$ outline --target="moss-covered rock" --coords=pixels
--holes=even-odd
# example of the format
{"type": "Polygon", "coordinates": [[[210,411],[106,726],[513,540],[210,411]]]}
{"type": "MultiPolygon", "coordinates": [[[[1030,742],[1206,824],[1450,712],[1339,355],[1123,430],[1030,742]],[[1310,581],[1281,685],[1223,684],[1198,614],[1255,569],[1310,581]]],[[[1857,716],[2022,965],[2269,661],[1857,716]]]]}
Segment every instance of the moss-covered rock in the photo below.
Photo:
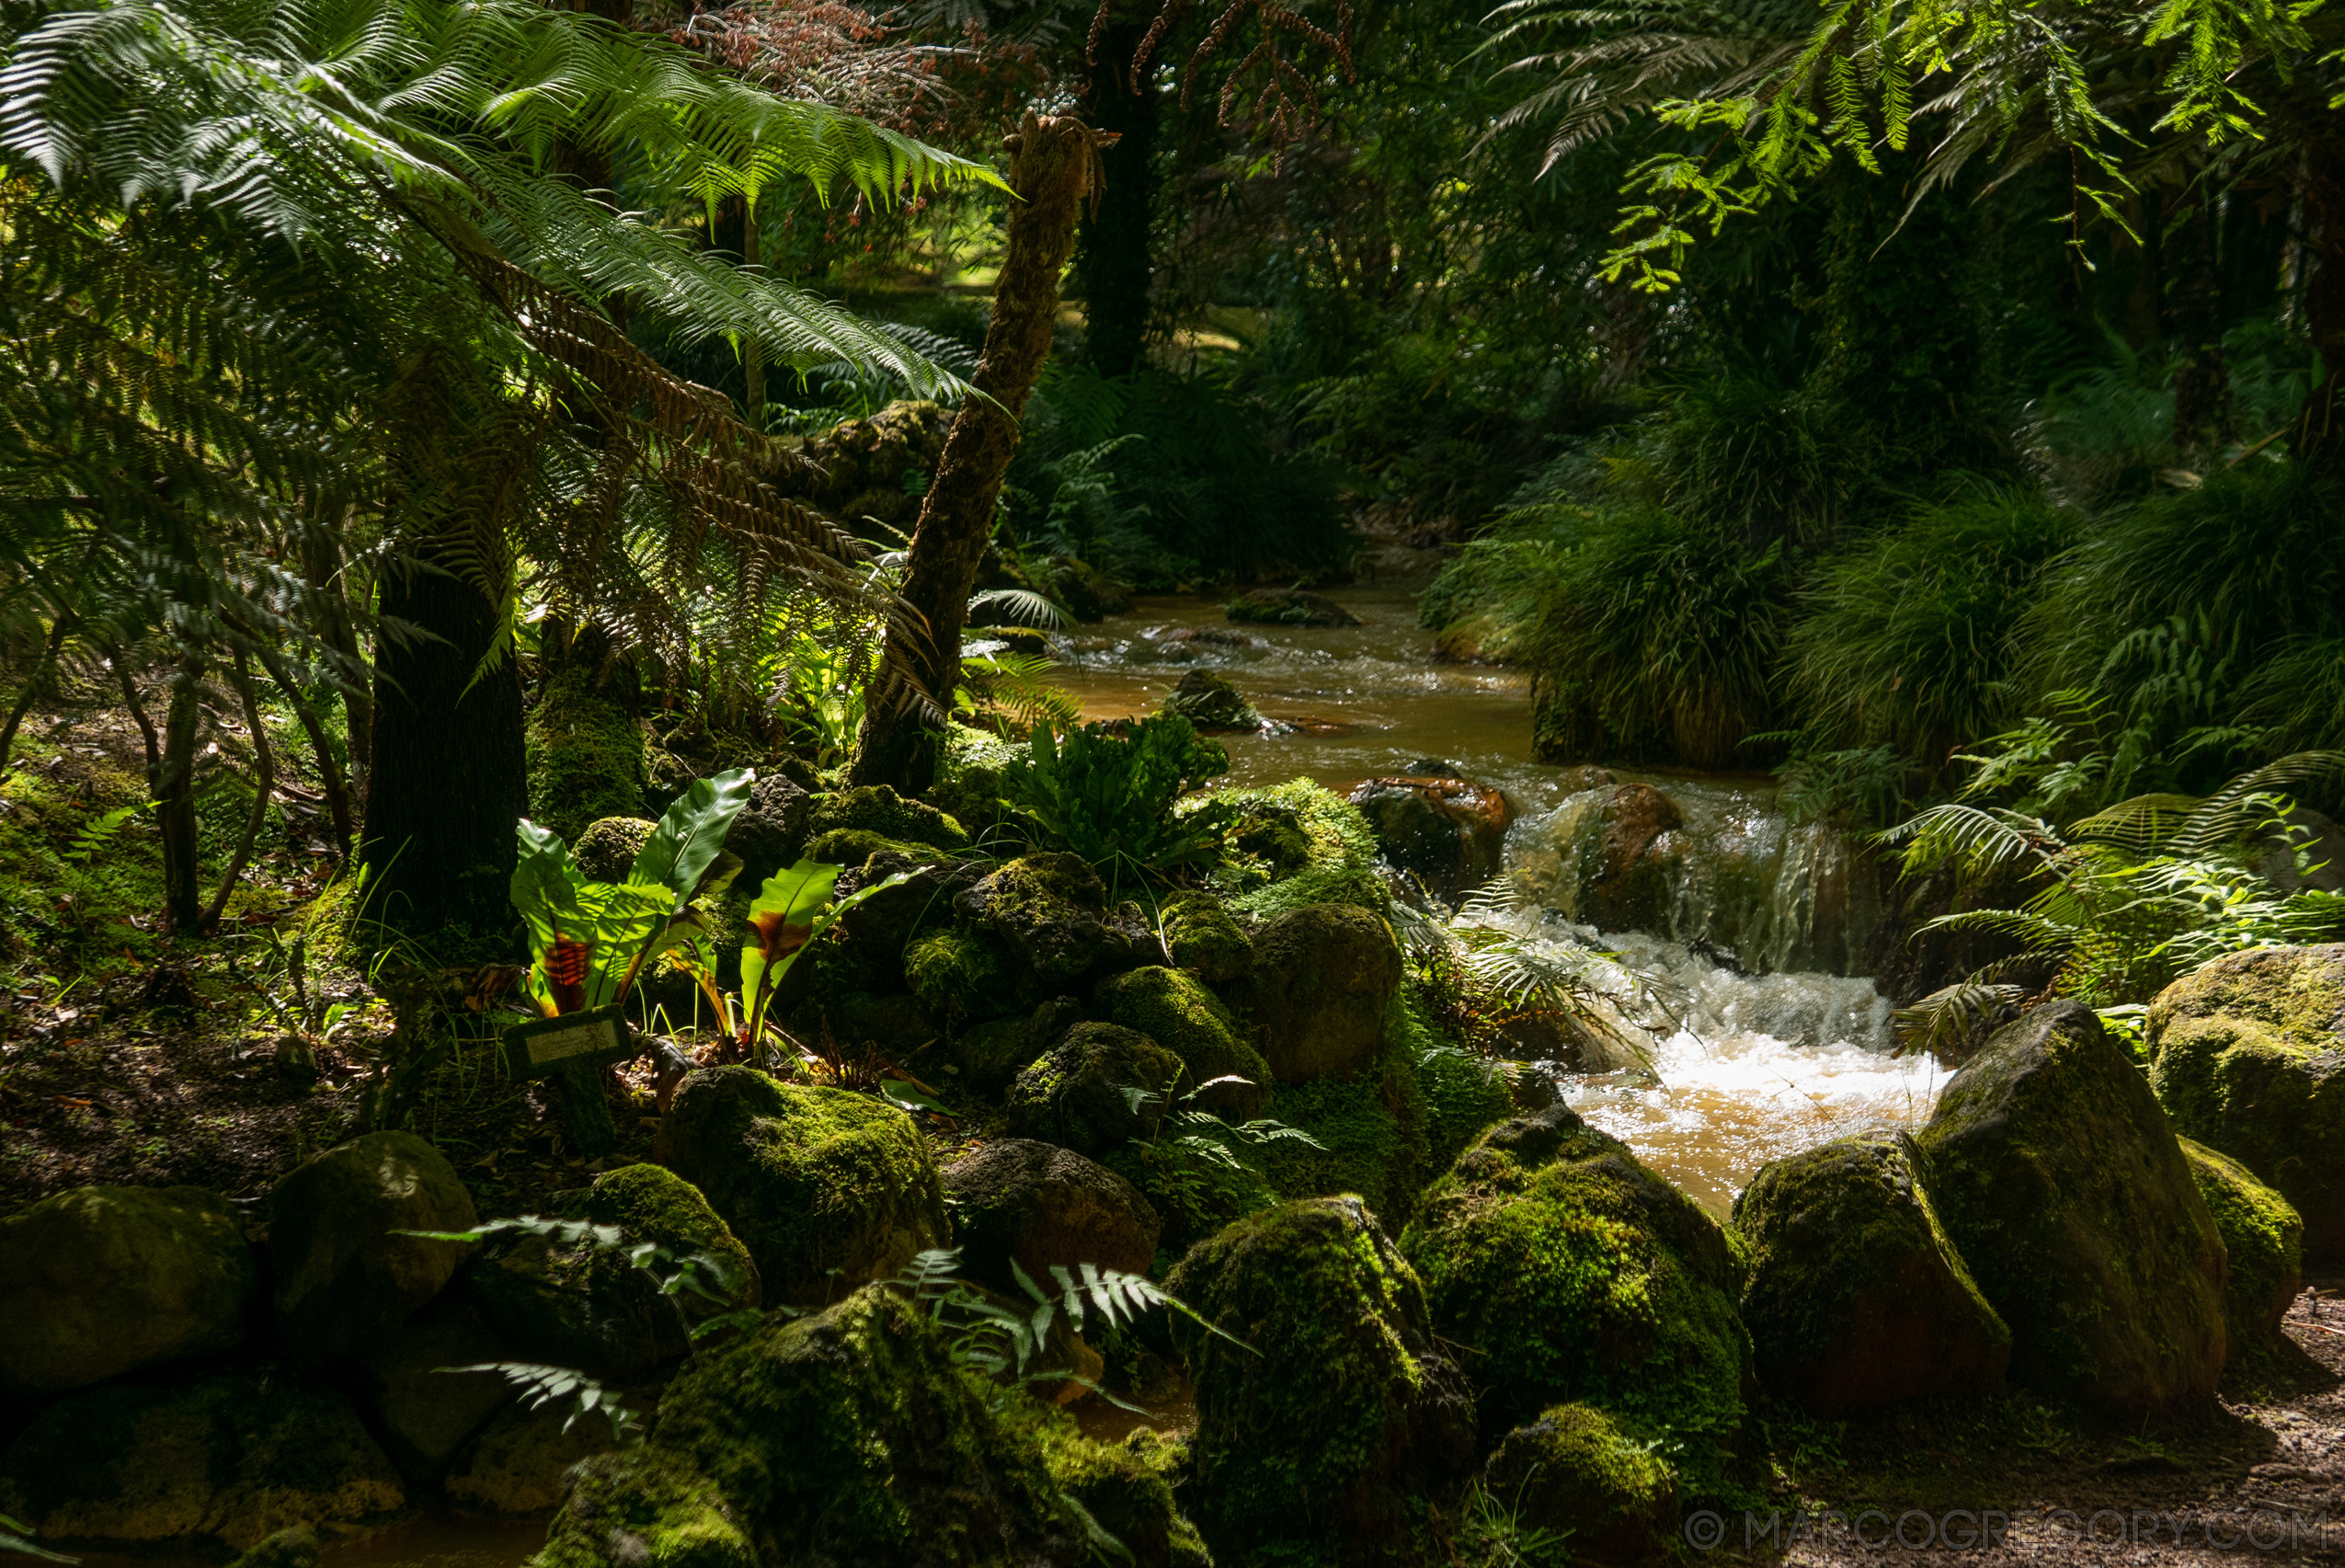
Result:
{"type": "Polygon", "coordinates": [[[1142,1275],[1153,1265],[1161,1222],[1146,1199],[1125,1178],[1070,1149],[1014,1137],[989,1142],[945,1167],[940,1175],[954,1210],[966,1270],[971,1277],[1005,1293],[1017,1291],[1012,1262],[1037,1284],[1049,1281],[1048,1269],[1089,1264],[1142,1275]]]}
{"type": "Polygon", "coordinates": [[[1404,985],[1395,1002],[1390,1024],[1395,1047],[1410,1064],[1424,1108],[1424,1166],[1431,1172],[1446,1171],[1462,1150],[1488,1127],[1515,1116],[1517,1107],[1503,1066],[1458,1047],[1433,1027],[1413,986],[1404,985]]]}
{"type": "Polygon", "coordinates": [[[1099,975],[1131,962],[1131,939],[1106,920],[1106,887],[1087,862],[1070,853],[1035,853],[1007,863],[957,897],[955,907],[966,924],[999,955],[991,982],[1019,1010],[1067,990],[1082,989],[1099,975]]]}
{"type": "Polygon", "coordinates": [[[808,792],[793,780],[777,773],[759,777],[751,789],[750,799],[728,828],[724,848],[743,862],[736,882],[752,894],[761,889],[766,879],[796,863],[808,842],[812,804],[808,792]]]}
{"type": "Polygon", "coordinates": [[[1187,891],[1168,898],[1159,911],[1164,943],[1176,967],[1193,972],[1207,983],[1218,984],[1242,976],[1253,964],[1253,939],[1219,898],[1201,891],[1187,891]]]}
{"type": "Polygon", "coordinates": [[[1932,1206],[1985,1296],[2011,1329],[2013,1379],[2133,1415],[2191,1411],[2211,1400],[2225,1360],[2223,1243],[2172,1131],[2141,1074],[2087,1008],[2059,1001],[2007,1025],[1943,1087],[1935,1113],[1917,1137],[1932,1206]]]}
{"type": "Polygon", "coordinates": [[[774,1319],[725,1351],[697,1358],[669,1389],[646,1445],[587,1461],[550,1530],[539,1568],[751,1568],[780,1563],[835,1563],[861,1568],[994,1568],[1015,1564],[1074,1566],[1089,1551],[1081,1525],[1061,1500],[1037,1444],[1022,1440],[995,1415],[989,1391],[954,1365],[947,1333],[898,1292],[873,1287],[811,1318],[774,1319]]]}
{"type": "Polygon", "coordinates": [[[719,1067],[689,1073],[676,1093],[665,1127],[676,1171],[697,1187],[754,1258],[767,1303],[818,1304],[866,1282],[892,1276],[922,1250],[944,1245],[948,1231],[937,1173],[917,1127],[906,1114],[873,1097],[835,1089],[785,1084],[748,1067],[719,1067]]]}
{"type": "Polygon", "coordinates": [[[952,1045],[951,1060],[964,1086],[989,1095],[999,1092],[1017,1072],[1047,1052],[1081,1017],[1081,1003],[1072,997],[1056,997],[1040,1003],[1031,1013],[1002,1017],[969,1025],[952,1045]]]}
{"type": "Polygon", "coordinates": [[[1151,1137],[1165,1114],[1167,1101],[1186,1076],[1180,1059],[1150,1036],[1136,1030],[1102,1023],[1080,1023],[1069,1029],[1047,1053],[1016,1076],[1007,1094],[1008,1124],[1016,1136],[1060,1145],[1097,1158],[1137,1138],[1151,1137]]]}
{"type": "Polygon", "coordinates": [[[1183,1093],[1228,1076],[1243,1082],[1218,1084],[1198,1095],[1197,1106],[1226,1117],[1250,1119],[1260,1115],[1268,1102],[1272,1074],[1261,1053],[1246,1041],[1226,1006],[1195,977],[1184,971],[1152,965],[1121,973],[1100,985],[1093,999],[1098,1012],[1115,1024],[1144,1034],[1177,1056],[1184,1069],[1183,1093]]]}
{"type": "Polygon", "coordinates": [[[900,843],[921,845],[945,852],[966,849],[971,841],[960,823],[923,801],[902,799],[891,786],[882,784],[852,788],[815,799],[808,823],[809,832],[817,837],[836,832],[868,832],[900,843]]]}
{"type": "Polygon", "coordinates": [[[571,846],[571,856],[581,873],[591,880],[608,883],[624,882],[643,847],[658,826],[652,820],[638,817],[623,816],[599,818],[589,825],[571,846]]]}
{"type": "Polygon", "coordinates": [[[811,838],[805,848],[805,857],[818,864],[860,868],[878,857],[899,856],[932,859],[938,852],[920,842],[900,840],[866,829],[839,828],[821,831],[811,838]]]}
{"type": "Polygon", "coordinates": [[[1306,590],[1261,589],[1247,591],[1224,603],[1226,619],[1243,624],[1278,624],[1309,627],[1336,627],[1360,624],[1358,618],[1332,600],[1306,590]]]}
{"type": "Polygon", "coordinates": [[[1421,1562],[1415,1534],[1425,1501],[1444,1497],[1472,1460],[1472,1402],[1458,1371],[1436,1348],[1419,1281],[1357,1197],[1331,1197],[1287,1204],[1241,1221],[1195,1246],[1168,1277],[1168,1289],[1242,1345],[1242,1348],[1176,1317],[1174,1336],[1189,1357],[1200,1414],[1185,1504],[1208,1540],[1228,1562],[1421,1562]]]}
{"type": "Polygon", "coordinates": [[[2241,1162],[2187,1139],[2179,1140],[2192,1176],[2224,1241],[2227,1265],[2225,1308],[2227,1364],[2236,1365],[2281,1342],[2281,1322],[2302,1286],[2303,1220],[2282,1195],[2255,1178],[2241,1162]]]}
{"type": "Polygon", "coordinates": [[[1402,1224],[1413,1211],[1426,1182],[1439,1168],[1428,1159],[1425,1103],[1411,1059],[1397,1036],[1389,1038],[1362,1070],[1280,1088],[1276,1104],[1276,1118],[1308,1136],[1309,1140],[1280,1139],[1256,1145],[1248,1152],[1279,1196],[1292,1198],[1357,1193],[1389,1223],[1402,1224]]]}
{"type": "Polygon", "coordinates": [[[1760,1379],[1773,1393],[1826,1417],[1895,1401],[1949,1393],[1990,1393],[2001,1388],[2009,1359],[2011,1333],[1983,1296],[1939,1224],[1916,1173],[1910,1140],[1899,1135],[1838,1140],[1763,1166],[1735,1203],[1733,1223],[1749,1243],[1751,1270],[1741,1305],[1760,1379]]]}
{"type": "Polygon", "coordinates": [[[1212,1568],[1212,1558],[1195,1527],[1179,1511],[1173,1488],[1187,1461],[1185,1444],[1144,1427],[1117,1444],[1084,1436],[1067,1415],[1029,1405],[1024,1425],[1032,1428],[1055,1486],[1079,1505],[1130,1554],[1131,1568],[1212,1568]]]}
{"type": "Polygon", "coordinates": [[[1230,817],[1230,841],[1239,859],[1234,907],[1265,916],[1281,912],[1292,904],[1281,903],[1273,908],[1256,908],[1270,891],[1263,884],[1274,885],[1316,872],[1322,882],[1355,873],[1379,888],[1374,876],[1378,852],[1375,837],[1356,807],[1307,777],[1267,788],[1229,788],[1189,797],[1174,808],[1181,815],[1210,810],[1230,817]]]}
{"type": "Polygon", "coordinates": [[[1160,707],[1161,713],[1185,718],[1200,732],[1252,730],[1261,727],[1261,715],[1225,676],[1201,668],[1188,670],[1160,707]]]}
{"type": "Polygon", "coordinates": [[[566,1472],[584,1459],[612,1451],[618,1445],[608,1422],[592,1415],[573,1422],[574,1410],[555,1404],[532,1408],[518,1402],[508,1405],[459,1453],[449,1468],[442,1486],[449,1503],[463,1513],[496,1518],[545,1517],[560,1504],[566,1472]]]}
{"type": "Polygon", "coordinates": [[[1680,1463],[1698,1487],[1717,1482],[1743,1429],[1750,1351],[1736,1310],[1743,1273],[1722,1230],[1694,1201],[1640,1163],[1626,1147],[1558,1106],[1491,1128],[1426,1194],[1401,1244],[1424,1282],[1436,1327],[1445,1340],[1464,1345],[1467,1370],[1488,1392],[1487,1418],[1504,1430],[1561,1402],[1590,1402],[1668,1431],[1683,1447],[1680,1463]]]}
{"type": "Polygon", "coordinates": [[[545,1357],[520,1354],[513,1343],[488,1326],[468,1291],[448,1289],[408,1322],[366,1346],[344,1378],[345,1386],[359,1399],[373,1433],[404,1475],[419,1482],[429,1479],[512,1397],[510,1386],[498,1372],[454,1372],[448,1369],[545,1357]]]}
{"type": "Polygon", "coordinates": [[[1018,1010],[1019,996],[1004,982],[1002,959],[998,946],[980,934],[958,929],[932,932],[916,939],[904,949],[903,974],[914,996],[935,1015],[962,1024],[990,1020],[1018,1010]]]}
{"type": "Polygon", "coordinates": [[[2177,981],[2153,1001],[2147,1021],[2152,1082],[2168,1115],[2182,1134],[2234,1158],[2284,1196],[2304,1219],[2305,1259],[2316,1265],[2345,1265],[2345,944],[2262,949],[2226,956],[2177,981]]]}
{"type": "Polygon", "coordinates": [[[1251,1015],[1255,1041],[1279,1083],[1293,1084],[1364,1070],[1383,1046],[1389,1013],[1401,979],[1402,960],[1390,928],[1380,917],[1350,904],[1330,903],[1297,908],[1266,923],[1254,937],[1254,961],[1245,979],[1233,992],[1251,1015]]]}
{"type": "Polygon", "coordinates": [[[246,1309],[257,1283],[252,1254],[223,1197],[200,1188],[86,1187],[53,1195],[0,1220],[0,1392],[22,1396],[55,1393],[177,1357],[232,1348],[243,1336],[246,1309]]]}
{"type": "Polygon", "coordinates": [[[304,1524],[344,1537],[388,1520],[406,1501],[399,1475],[344,1397],[329,1389],[274,1368],[261,1373],[219,1373],[160,1384],[121,1380],[78,1391],[50,1405],[14,1439],[0,1468],[0,1512],[34,1527],[44,1546],[126,1550],[167,1548],[189,1553],[246,1551],[278,1531],[304,1524]]]}
{"type": "Polygon", "coordinates": [[[1515,1509],[1519,1523],[1567,1536],[1575,1560],[1605,1563],[1642,1562],[1659,1556],[1677,1532],[1677,1475],[1644,1428],[1583,1402],[1553,1406],[1504,1438],[1485,1464],[1482,1484],[1489,1494],[1515,1509]]]}
{"type": "Polygon", "coordinates": [[[269,1235],[280,1353],[292,1362],[312,1365],[357,1353],[386,1334],[444,1287],[467,1255],[465,1245],[393,1233],[400,1230],[456,1231],[470,1230],[477,1220],[472,1199],[452,1166],[429,1142],[408,1132],[371,1133],[326,1151],[279,1180],[271,1195],[269,1235]]]}
{"type": "Polygon", "coordinates": [[[627,705],[606,693],[594,666],[580,663],[559,670],[549,679],[525,721],[531,818],[575,843],[598,818],[640,817],[645,807],[646,764],[644,733],[627,705]]]}

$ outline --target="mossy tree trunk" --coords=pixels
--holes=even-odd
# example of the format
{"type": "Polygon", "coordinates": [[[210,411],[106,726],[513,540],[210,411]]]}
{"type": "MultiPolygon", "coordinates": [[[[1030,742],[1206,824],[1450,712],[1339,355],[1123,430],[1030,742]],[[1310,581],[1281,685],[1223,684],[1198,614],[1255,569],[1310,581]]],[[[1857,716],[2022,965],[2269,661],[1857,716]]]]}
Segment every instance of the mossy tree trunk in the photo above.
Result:
{"type": "Polygon", "coordinates": [[[849,776],[855,786],[886,784],[913,795],[933,784],[943,744],[934,718],[951,701],[958,670],[965,611],[987,546],[1002,481],[1017,443],[1024,407],[1050,351],[1059,297],[1059,279],[1072,247],[1079,204],[1093,189],[1098,166],[1093,132],[1071,117],[1042,118],[1030,112],[1007,144],[1012,154],[1010,182],[1018,199],[1009,215],[1007,246],[973,395],[959,408],[910,542],[900,612],[887,631],[888,676],[872,693],[849,776]]]}

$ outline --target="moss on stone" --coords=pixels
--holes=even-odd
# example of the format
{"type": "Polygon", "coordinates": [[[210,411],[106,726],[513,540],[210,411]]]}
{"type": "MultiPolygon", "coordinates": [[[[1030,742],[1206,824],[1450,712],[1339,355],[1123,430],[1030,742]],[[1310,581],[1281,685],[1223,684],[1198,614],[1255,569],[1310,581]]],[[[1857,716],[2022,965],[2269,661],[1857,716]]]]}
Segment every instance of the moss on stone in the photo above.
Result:
{"type": "Polygon", "coordinates": [[[651,819],[631,816],[604,817],[590,823],[571,846],[572,858],[581,872],[591,880],[612,883],[624,882],[642,849],[658,826],[651,819]]]}
{"type": "Polygon", "coordinates": [[[819,832],[809,841],[805,851],[806,858],[818,864],[859,868],[878,854],[907,855],[924,862],[935,859],[937,851],[922,843],[901,841],[868,829],[840,828],[819,832]]]}
{"type": "Polygon", "coordinates": [[[1389,1048],[1364,1072],[1281,1088],[1277,1101],[1277,1119],[1309,1135],[1317,1146],[1283,1139],[1256,1146],[1250,1153],[1279,1196],[1296,1198],[1358,1193],[1391,1225],[1401,1225],[1413,1212],[1431,1173],[1424,1139],[1425,1109],[1415,1074],[1404,1054],[1389,1048]]]}
{"type": "Polygon", "coordinates": [[[1228,1008],[1193,975],[1181,970],[1151,966],[1124,972],[1100,984],[1095,994],[1096,1008],[1115,1024],[1143,1033],[1177,1056],[1185,1069],[1184,1093],[1228,1075],[1245,1081],[1205,1091],[1197,1102],[1201,1108],[1246,1119],[1259,1115],[1270,1097],[1271,1072],[1263,1057],[1242,1036],[1228,1008]]]}
{"type": "Polygon", "coordinates": [[[915,939],[904,951],[904,978],[915,996],[934,1014],[953,1021],[998,1013],[1001,960],[993,944],[978,935],[961,930],[937,931],[915,939]]]}
{"type": "Polygon", "coordinates": [[[2227,956],[2169,985],[2149,1008],[2147,1036],[2153,1058],[2150,1082],[2179,1132],[2241,1162],[2257,1177],[2280,1190],[2304,1219],[2305,1256],[2316,1264],[2345,1262],[2345,944],[2262,949],[2227,956]]]}
{"type": "Polygon", "coordinates": [[[1410,1061],[1424,1109],[1424,1133],[1425,1167],[1431,1173],[1444,1172],[1483,1130],[1515,1115],[1516,1105],[1504,1076],[1496,1064],[1445,1038],[1427,1018],[1413,986],[1404,984],[1395,1000],[1388,1027],[1392,1046],[1410,1061]]]}
{"type": "Polygon", "coordinates": [[[578,1467],[543,1550],[531,1560],[533,1568],[760,1568],[760,1556],[750,1538],[708,1478],[677,1455],[638,1448],[589,1458],[578,1467]]]}
{"type": "Polygon", "coordinates": [[[597,691],[596,671],[581,665],[557,670],[547,681],[526,723],[531,818],[574,842],[599,818],[635,817],[643,811],[646,777],[645,743],[641,727],[624,706],[597,691]]]}
{"type": "Polygon", "coordinates": [[[1220,898],[1200,890],[1176,894],[1162,904],[1159,915],[1164,940],[1177,967],[1194,973],[1209,983],[1224,982],[1244,973],[1253,960],[1253,940],[1220,898]]]}
{"type": "Polygon", "coordinates": [[[1385,913],[1390,902],[1374,871],[1378,851],[1372,831],[1356,807],[1310,779],[1298,779],[1268,788],[1226,789],[1191,797],[1175,808],[1180,815],[1210,809],[1230,814],[1230,841],[1239,858],[1224,877],[1233,893],[1232,907],[1258,916],[1271,916],[1310,902],[1351,902],[1385,913]],[[1289,881],[1308,878],[1300,895],[1272,890],[1289,881]]]}
{"type": "Polygon", "coordinates": [[[818,837],[842,830],[867,832],[902,843],[924,845],[935,850],[955,851],[967,848],[971,841],[961,824],[939,809],[921,801],[902,799],[891,786],[880,784],[845,790],[817,800],[808,826],[818,837]]]}
{"type": "Polygon", "coordinates": [[[784,1084],[749,1068],[704,1069],[688,1076],[673,1103],[667,1129],[679,1172],[701,1189],[756,1261],[768,1302],[818,1303],[870,1280],[891,1276],[921,1250],[944,1244],[947,1234],[941,1185],[924,1139],[908,1115],[874,1097],[829,1088],[784,1084]]]}
{"type": "Polygon", "coordinates": [[[2304,1223],[2294,1207],[2279,1192],[2258,1180],[2241,1162],[2185,1138],[2179,1142],[2225,1243],[2227,1264],[2225,1311],[2227,1365],[2240,1365],[2280,1343],[2282,1319],[2301,1288],[2304,1223]]]}
{"type": "Polygon", "coordinates": [[[1293,1202],[1240,1221],[1195,1247],[1167,1279],[1168,1289],[1244,1345],[1243,1349],[1175,1317],[1174,1338],[1189,1358],[1200,1412],[1187,1505],[1211,1543],[1243,1561],[1413,1562],[1413,1524],[1427,1498],[1444,1496],[1471,1459],[1472,1413],[1463,1379],[1436,1347],[1420,1282],[1356,1196],[1293,1202]]]}
{"type": "Polygon", "coordinates": [[[1105,1155],[1134,1138],[1152,1136],[1184,1074],[1181,1059],[1147,1035],[1108,1023],[1079,1023],[1013,1080],[1007,1095],[1008,1124],[1019,1136],[1056,1143],[1095,1157],[1105,1155]]]}
{"type": "Polygon", "coordinates": [[[1520,1523],[1568,1535],[1576,1559],[1603,1562],[1633,1562],[1654,1554],[1676,1529],[1678,1477],[1646,1429],[1586,1403],[1550,1406],[1534,1421],[1510,1432],[1487,1460],[1482,1483],[1491,1495],[1513,1507],[1520,1523]]]}
{"type": "Polygon", "coordinates": [[[656,1242],[679,1258],[704,1253],[737,1269],[742,1287],[735,1293],[738,1305],[754,1307],[761,1302],[761,1288],[750,1253],[697,1187],[662,1166],[643,1162],[612,1170],[597,1177],[577,1202],[578,1217],[619,1227],[631,1240],[656,1242]]]}
{"type": "Polygon", "coordinates": [[[1584,1400],[1636,1417],[1684,1444],[1682,1463],[1695,1485],[1706,1489],[1719,1482],[1744,1423],[1743,1388],[1750,1365],[1749,1345],[1735,1310],[1742,1270],[1719,1226],[1691,1199],[1641,1164],[1624,1145],[1556,1107],[1491,1128],[1426,1194],[1401,1245],[1424,1279],[1437,1332],[1467,1348],[1466,1368],[1490,1391],[1491,1413],[1520,1422],[1554,1404],[1584,1400]]]}
{"type": "Polygon", "coordinates": [[[1211,1568],[1212,1558],[1196,1528],[1178,1509],[1173,1488],[1187,1464],[1187,1444],[1144,1427],[1118,1444],[1098,1441],[1083,1436],[1070,1416],[1032,1402],[1021,1402],[1005,1413],[1005,1421],[1038,1445],[1052,1481],[1064,1496],[1070,1497],[1129,1553],[1133,1568],[1211,1568]]]}

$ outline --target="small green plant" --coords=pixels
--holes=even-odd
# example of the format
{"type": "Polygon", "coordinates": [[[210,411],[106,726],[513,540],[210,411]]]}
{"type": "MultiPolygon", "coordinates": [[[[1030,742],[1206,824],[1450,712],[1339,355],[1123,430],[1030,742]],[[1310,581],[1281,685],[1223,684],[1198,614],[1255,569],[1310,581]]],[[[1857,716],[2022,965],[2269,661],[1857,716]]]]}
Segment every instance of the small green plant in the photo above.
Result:
{"type": "Polygon", "coordinates": [[[1133,1150],[1148,1174],[1147,1188],[1179,1212],[1194,1217],[1242,1214],[1269,1191],[1261,1173],[1244,1160],[1242,1150],[1287,1142],[1324,1152],[1324,1146],[1306,1131],[1272,1118],[1256,1118],[1234,1125],[1213,1114],[1195,1108],[1195,1101],[1208,1091],[1226,1084],[1242,1085],[1251,1082],[1234,1075],[1222,1075],[1176,1096],[1177,1083],[1161,1093],[1126,1086],[1122,1092],[1136,1115],[1153,1101],[1166,1108],[1150,1138],[1134,1142],[1133,1150]]]}
{"type": "Polygon", "coordinates": [[[0,1515],[0,1551],[11,1551],[51,1562],[69,1563],[80,1562],[79,1558],[55,1552],[40,1547],[30,1539],[32,1528],[5,1515],[0,1515]]]}
{"type": "Polygon", "coordinates": [[[1479,1568],[1564,1568],[1572,1560],[1569,1546],[1573,1532],[1526,1523],[1520,1508],[1520,1487],[1515,1499],[1505,1500],[1479,1482],[1470,1488],[1461,1505],[1456,1542],[1462,1554],[1460,1561],[1479,1568]]]}
{"type": "Polygon", "coordinates": [[[76,831],[63,858],[81,870],[88,870],[95,860],[105,852],[123,828],[139,814],[154,807],[154,802],[143,802],[117,807],[91,818],[76,831]]]}
{"type": "Polygon", "coordinates": [[[1228,752],[1219,744],[1198,737],[1189,721],[1176,715],[1155,715],[1129,725],[1091,724],[1058,734],[1045,727],[1034,733],[1031,759],[1012,762],[1004,773],[1010,798],[1031,818],[1044,838],[1074,853],[1116,879],[1126,874],[1159,877],[1178,868],[1207,865],[1219,854],[1231,815],[1215,807],[1174,819],[1171,807],[1183,793],[1229,771],[1228,752]]]}

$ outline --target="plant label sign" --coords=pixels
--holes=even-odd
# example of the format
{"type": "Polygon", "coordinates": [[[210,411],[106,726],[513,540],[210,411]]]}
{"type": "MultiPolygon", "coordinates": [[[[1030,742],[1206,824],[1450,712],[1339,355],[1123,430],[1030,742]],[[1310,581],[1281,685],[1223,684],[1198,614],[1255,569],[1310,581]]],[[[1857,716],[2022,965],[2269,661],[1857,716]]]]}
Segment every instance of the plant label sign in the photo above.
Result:
{"type": "Polygon", "coordinates": [[[508,1028],[504,1035],[507,1070],[512,1077],[541,1078],[567,1069],[598,1067],[634,1057],[640,1051],[624,1019],[623,1002],[601,1008],[525,1022],[508,1028]]]}

